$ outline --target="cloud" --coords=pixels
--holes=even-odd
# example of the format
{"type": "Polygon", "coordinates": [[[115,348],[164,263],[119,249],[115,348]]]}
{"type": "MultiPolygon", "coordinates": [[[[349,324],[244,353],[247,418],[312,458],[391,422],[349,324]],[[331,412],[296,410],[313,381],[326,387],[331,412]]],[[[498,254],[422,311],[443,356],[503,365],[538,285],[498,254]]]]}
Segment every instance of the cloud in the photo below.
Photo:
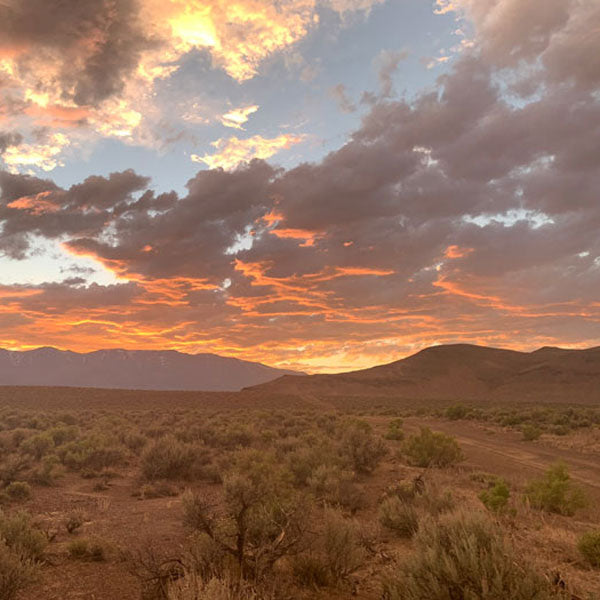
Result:
{"type": "Polygon", "coordinates": [[[377,56],[376,62],[378,69],[378,78],[380,83],[381,91],[383,97],[388,97],[392,95],[393,87],[393,75],[396,72],[401,61],[405,60],[408,56],[408,51],[404,50],[400,51],[384,50],[377,56]]]}
{"type": "MultiPolygon", "coordinates": [[[[0,5],[0,119],[7,118],[9,126],[28,138],[37,126],[49,127],[68,140],[61,147],[81,142],[83,131],[88,145],[99,138],[112,137],[144,145],[155,144],[155,131],[164,118],[155,98],[155,84],[172,76],[185,58],[195,52],[204,52],[210,59],[212,68],[222,70],[236,82],[244,82],[256,76],[265,60],[292,47],[319,25],[319,12],[325,5],[342,15],[363,13],[380,0],[341,1],[337,0],[185,0],[67,0],[56,5],[44,0],[8,0],[0,5]]],[[[8,163],[13,170],[35,167],[48,171],[60,164],[59,143],[46,148],[28,148],[25,155],[13,152],[8,163]]],[[[222,118],[227,126],[241,127],[250,113],[232,112],[222,118]]]]}
{"type": "Polygon", "coordinates": [[[11,132],[0,132],[0,155],[6,151],[10,147],[15,147],[21,144],[23,140],[23,136],[17,133],[11,132]]]}
{"type": "Polygon", "coordinates": [[[331,88],[330,92],[332,96],[336,101],[340,110],[345,113],[351,113],[356,111],[356,105],[348,98],[345,86],[340,83],[331,88]]]}
{"type": "Polygon", "coordinates": [[[219,168],[230,170],[245,162],[255,159],[267,159],[279,152],[303,141],[304,137],[300,135],[282,134],[274,138],[265,138],[259,135],[244,139],[240,139],[236,137],[222,138],[212,143],[218,152],[210,155],[199,156],[192,153],[191,158],[194,162],[204,162],[210,169],[219,168]]]}
{"type": "Polygon", "coordinates": [[[220,120],[223,125],[227,127],[243,130],[243,126],[248,120],[250,115],[254,113],[259,109],[259,105],[253,105],[251,106],[243,107],[236,109],[234,109],[222,115],[220,120]]]}
{"type": "Polygon", "coordinates": [[[149,180],[131,171],[88,179],[66,190],[44,179],[6,173],[0,175],[1,251],[17,260],[29,256],[31,235],[61,241],[66,252],[87,256],[111,270],[120,283],[110,286],[60,283],[0,287],[0,318],[20,318],[1,328],[0,345],[52,344],[86,350],[108,345],[220,352],[280,365],[336,370],[386,362],[433,343],[464,341],[528,349],[552,343],[573,346],[600,345],[600,274],[598,136],[600,105],[592,71],[576,68],[570,76],[558,78],[564,56],[580,56],[589,50],[589,38],[581,34],[596,27],[595,12],[583,3],[566,3],[567,17],[531,14],[528,3],[474,1],[455,3],[476,26],[475,46],[460,53],[434,86],[408,99],[378,98],[346,144],[317,163],[304,163],[290,169],[276,168],[261,160],[248,160],[274,140],[233,138],[219,142],[212,163],[188,182],[185,194],[154,194],[149,180]],[[508,85],[533,78],[535,94],[516,99],[508,85]],[[522,23],[529,25],[507,30],[507,22],[522,23]]]}
{"type": "Polygon", "coordinates": [[[59,157],[64,148],[69,145],[69,139],[64,135],[60,133],[56,133],[49,136],[48,140],[44,143],[31,144],[23,143],[7,146],[2,155],[2,159],[11,172],[17,172],[24,167],[36,167],[45,171],[50,171],[63,164],[59,157]]]}

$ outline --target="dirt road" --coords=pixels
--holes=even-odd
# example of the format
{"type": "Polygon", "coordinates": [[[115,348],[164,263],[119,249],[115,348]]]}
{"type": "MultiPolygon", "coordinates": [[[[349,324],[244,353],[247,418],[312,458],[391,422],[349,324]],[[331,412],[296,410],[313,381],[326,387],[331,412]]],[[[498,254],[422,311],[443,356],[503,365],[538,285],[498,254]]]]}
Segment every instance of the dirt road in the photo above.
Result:
{"type": "Polygon", "coordinates": [[[405,430],[409,433],[415,432],[419,426],[427,426],[434,430],[441,431],[455,437],[462,447],[467,459],[465,464],[473,467],[509,478],[517,483],[527,480],[545,470],[552,464],[560,460],[567,464],[572,478],[586,485],[600,501],[600,455],[584,454],[578,451],[561,449],[545,445],[543,440],[532,442],[523,441],[520,433],[469,421],[454,421],[417,418],[407,418],[405,422],[405,430]]]}

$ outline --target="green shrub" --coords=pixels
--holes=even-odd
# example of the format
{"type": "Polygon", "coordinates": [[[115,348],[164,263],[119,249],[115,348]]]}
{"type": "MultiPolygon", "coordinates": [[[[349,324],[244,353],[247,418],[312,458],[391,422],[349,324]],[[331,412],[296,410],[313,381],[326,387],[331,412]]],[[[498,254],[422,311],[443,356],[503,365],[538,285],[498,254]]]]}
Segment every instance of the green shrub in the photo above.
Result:
{"type": "Polygon", "coordinates": [[[35,580],[36,572],[36,566],[32,561],[25,558],[20,554],[12,551],[4,541],[0,540],[0,600],[14,600],[17,596],[20,590],[24,588],[35,580]]]}
{"type": "Polygon", "coordinates": [[[529,424],[527,424],[522,427],[523,440],[528,441],[534,441],[540,438],[542,431],[539,427],[529,424]]]}
{"type": "Polygon", "coordinates": [[[387,431],[384,437],[389,440],[393,440],[400,441],[404,439],[404,433],[402,429],[403,423],[403,419],[397,418],[389,422],[387,431]]]}
{"type": "Polygon", "coordinates": [[[426,491],[419,497],[418,502],[428,513],[436,517],[446,512],[452,511],[457,506],[454,498],[449,490],[439,491],[437,489],[428,487],[426,491]]]}
{"type": "Polygon", "coordinates": [[[415,466],[422,467],[438,467],[442,468],[450,466],[464,460],[463,454],[456,440],[450,436],[439,432],[433,432],[428,428],[422,427],[419,434],[411,436],[405,443],[403,447],[403,451],[407,458],[409,463],[415,466]]]}
{"type": "Polygon", "coordinates": [[[125,455],[116,438],[100,434],[94,434],[90,436],[76,441],[72,441],[59,447],[56,451],[63,464],[69,468],[75,470],[93,472],[120,464],[124,461],[125,455]]]}
{"type": "Polygon", "coordinates": [[[47,433],[52,439],[55,446],[59,446],[69,441],[73,441],[78,437],[79,431],[77,427],[73,426],[61,425],[62,426],[55,427],[49,430],[47,433]]]}
{"type": "Polygon", "coordinates": [[[451,420],[457,420],[464,419],[468,415],[469,411],[467,407],[461,404],[457,404],[449,407],[446,409],[445,414],[446,417],[451,420]]]}
{"type": "Polygon", "coordinates": [[[134,494],[142,500],[147,499],[152,499],[177,496],[179,492],[175,487],[167,482],[161,481],[155,483],[142,485],[139,490],[138,493],[134,494]]]}
{"type": "Polygon", "coordinates": [[[47,433],[40,433],[30,437],[21,443],[20,447],[22,451],[32,456],[39,461],[50,449],[54,447],[54,442],[51,436],[47,433]]]}
{"type": "Polygon", "coordinates": [[[327,567],[323,564],[322,560],[319,556],[312,554],[301,554],[293,558],[292,565],[292,569],[294,577],[300,585],[313,588],[324,587],[329,584],[329,573],[327,567]]]}
{"type": "Polygon", "coordinates": [[[82,527],[85,521],[83,513],[79,511],[75,511],[68,516],[65,522],[65,527],[68,533],[72,534],[82,527]]]}
{"type": "Polygon", "coordinates": [[[16,481],[8,485],[5,489],[6,494],[10,497],[11,500],[18,501],[24,501],[30,499],[32,496],[32,491],[31,487],[28,483],[20,481],[16,481]]]}
{"type": "Polygon", "coordinates": [[[361,543],[357,524],[353,521],[345,518],[338,512],[333,510],[328,510],[325,515],[319,541],[317,545],[321,550],[321,561],[328,575],[328,581],[332,584],[337,584],[345,580],[363,564],[366,556],[365,551],[361,543]]]}
{"type": "Polygon", "coordinates": [[[364,494],[354,481],[354,473],[345,471],[334,465],[321,465],[316,469],[314,473],[309,479],[307,483],[309,488],[318,500],[326,504],[333,506],[339,506],[354,512],[364,507],[366,502],[364,494]]]}
{"type": "Polygon", "coordinates": [[[583,490],[572,482],[568,473],[567,467],[564,463],[560,462],[550,467],[542,477],[531,482],[526,489],[526,497],[534,508],[554,513],[570,516],[574,515],[576,511],[587,505],[587,499],[583,490]]]}
{"type": "Polygon", "coordinates": [[[39,485],[49,486],[54,485],[57,479],[62,476],[65,468],[60,465],[60,461],[56,455],[47,455],[42,459],[41,464],[37,469],[33,471],[31,478],[33,482],[39,485]]]}
{"type": "Polygon", "coordinates": [[[292,552],[302,540],[307,518],[307,507],[303,497],[293,489],[290,475],[277,462],[273,455],[253,450],[244,450],[234,455],[232,466],[223,477],[224,509],[217,512],[204,496],[187,491],[182,498],[184,513],[184,523],[193,533],[206,535],[232,558],[237,567],[238,573],[245,577],[259,578],[271,570],[278,560],[292,552]]]}
{"type": "Polygon", "coordinates": [[[387,449],[383,441],[378,437],[373,434],[371,426],[364,421],[356,420],[347,423],[343,432],[340,447],[342,457],[346,460],[353,470],[362,473],[369,473],[373,471],[386,453],[387,449]]]}
{"type": "Polygon", "coordinates": [[[585,533],[579,540],[577,545],[578,549],[586,561],[594,567],[600,567],[600,530],[596,531],[585,533]]]}
{"type": "Polygon", "coordinates": [[[145,447],[148,441],[147,437],[141,434],[133,432],[129,432],[123,436],[122,441],[125,446],[130,450],[136,454],[140,454],[141,450],[145,447]]]}
{"type": "Polygon", "coordinates": [[[409,538],[415,534],[419,526],[417,513],[414,507],[402,501],[397,497],[393,496],[384,499],[379,508],[379,521],[381,525],[390,530],[400,537],[409,538]]]}
{"type": "Polygon", "coordinates": [[[174,436],[161,437],[145,448],[141,458],[141,471],[144,478],[151,481],[158,479],[191,479],[194,475],[199,476],[201,467],[210,462],[210,456],[207,449],[201,445],[188,444],[178,441],[174,436]]]}
{"type": "Polygon", "coordinates": [[[506,509],[510,495],[510,490],[508,485],[504,479],[498,478],[492,487],[487,490],[482,491],[479,496],[480,499],[486,507],[491,511],[497,513],[504,511],[506,509]]]}
{"type": "Polygon", "coordinates": [[[548,600],[552,595],[551,585],[546,579],[537,573],[520,557],[516,555],[512,547],[504,538],[501,530],[487,518],[476,514],[469,515],[450,516],[437,522],[430,520],[422,523],[415,537],[415,550],[410,556],[395,565],[384,578],[383,595],[384,600],[447,600],[451,599],[488,600],[548,600]]]}
{"type": "Polygon", "coordinates": [[[0,480],[5,486],[10,484],[10,483],[19,479],[23,471],[25,471],[29,466],[29,462],[25,457],[14,454],[10,454],[2,457],[0,464],[0,480]]]}
{"type": "Polygon", "coordinates": [[[91,542],[85,539],[78,539],[69,543],[67,549],[70,557],[76,560],[94,561],[99,562],[105,560],[105,552],[103,546],[96,542],[91,542]]]}
{"type": "Polygon", "coordinates": [[[67,549],[70,557],[76,559],[82,560],[87,556],[88,548],[88,541],[84,539],[78,539],[69,543],[67,549]]]}
{"type": "Polygon", "coordinates": [[[0,539],[4,540],[7,547],[12,551],[20,555],[27,560],[37,561],[41,559],[47,544],[47,540],[43,533],[31,525],[31,519],[28,513],[24,512],[18,512],[9,516],[0,512],[0,539]]]}

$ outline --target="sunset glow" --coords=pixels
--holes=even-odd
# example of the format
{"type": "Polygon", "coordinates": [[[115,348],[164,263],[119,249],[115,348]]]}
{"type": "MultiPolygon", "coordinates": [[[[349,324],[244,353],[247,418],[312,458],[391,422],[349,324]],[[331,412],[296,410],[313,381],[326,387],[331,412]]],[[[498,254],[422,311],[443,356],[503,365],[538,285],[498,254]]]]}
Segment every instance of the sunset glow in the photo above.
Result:
{"type": "Polygon", "coordinates": [[[311,372],[343,371],[390,362],[433,344],[465,342],[529,350],[546,345],[585,347],[600,345],[600,145],[600,5],[576,0],[434,0],[409,4],[392,0],[155,0],[98,2],[28,3],[10,0],[0,5],[0,348],[27,349],[46,345],[80,352],[112,347],[210,352],[311,372]]]}

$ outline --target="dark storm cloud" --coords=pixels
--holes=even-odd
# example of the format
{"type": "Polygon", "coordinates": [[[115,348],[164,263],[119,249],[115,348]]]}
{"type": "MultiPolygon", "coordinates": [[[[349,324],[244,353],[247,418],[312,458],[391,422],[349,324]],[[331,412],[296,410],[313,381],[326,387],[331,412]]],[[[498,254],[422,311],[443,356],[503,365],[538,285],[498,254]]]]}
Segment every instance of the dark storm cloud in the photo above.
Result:
{"type": "Polygon", "coordinates": [[[17,59],[17,68],[23,74],[35,68],[35,62],[40,58],[60,58],[63,68],[58,75],[60,87],[66,99],[71,99],[79,105],[93,105],[121,91],[127,76],[137,67],[140,53],[151,45],[142,35],[137,16],[138,4],[133,0],[61,0],[55,3],[44,0],[30,0],[20,1],[10,0],[0,6],[0,46],[9,49],[35,48],[35,52],[27,52],[17,59]]]}

